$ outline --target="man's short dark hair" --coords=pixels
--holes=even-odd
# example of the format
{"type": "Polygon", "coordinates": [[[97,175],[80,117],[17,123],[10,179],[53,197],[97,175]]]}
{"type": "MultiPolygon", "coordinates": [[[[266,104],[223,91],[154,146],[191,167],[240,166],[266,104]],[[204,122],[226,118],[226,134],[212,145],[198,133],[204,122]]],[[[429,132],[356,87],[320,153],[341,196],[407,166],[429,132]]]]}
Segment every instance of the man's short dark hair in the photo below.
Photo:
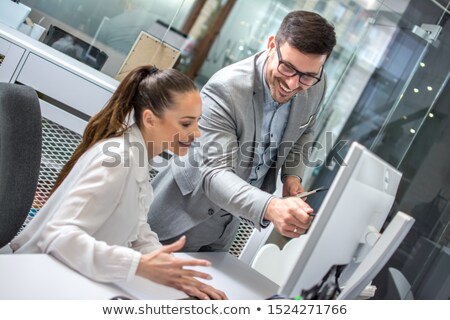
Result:
{"type": "Polygon", "coordinates": [[[276,37],[281,44],[287,41],[289,45],[297,49],[303,53],[310,54],[324,54],[328,56],[330,55],[336,43],[336,38],[334,26],[316,12],[300,11],[293,11],[286,15],[277,33],[276,37]]]}

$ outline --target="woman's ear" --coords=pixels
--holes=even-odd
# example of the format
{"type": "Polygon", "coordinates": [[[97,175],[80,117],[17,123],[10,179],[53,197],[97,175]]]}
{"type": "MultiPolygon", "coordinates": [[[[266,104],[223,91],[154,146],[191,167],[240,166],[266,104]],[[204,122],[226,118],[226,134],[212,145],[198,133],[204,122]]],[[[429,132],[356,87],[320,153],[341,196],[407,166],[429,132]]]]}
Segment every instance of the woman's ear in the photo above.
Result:
{"type": "Polygon", "coordinates": [[[145,109],[142,113],[142,122],[144,127],[152,127],[155,125],[156,115],[149,109],[145,109]]]}

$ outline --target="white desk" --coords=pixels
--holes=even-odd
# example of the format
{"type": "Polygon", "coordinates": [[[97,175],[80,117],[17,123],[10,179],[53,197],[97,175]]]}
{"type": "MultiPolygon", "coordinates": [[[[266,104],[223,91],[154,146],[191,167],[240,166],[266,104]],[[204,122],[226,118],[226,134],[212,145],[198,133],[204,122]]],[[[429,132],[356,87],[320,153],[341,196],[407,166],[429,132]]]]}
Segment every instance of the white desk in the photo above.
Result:
{"type": "MultiPolygon", "coordinates": [[[[110,299],[116,296],[124,296],[141,299],[179,299],[187,297],[184,293],[174,289],[160,285],[139,277],[130,283],[112,284],[98,283],[87,278],[67,267],[49,255],[39,254],[0,254],[0,300],[5,299],[66,299],[70,300],[87,299],[110,299]]],[[[278,289],[277,285],[228,253],[176,253],[177,256],[185,258],[202,258],[210,260],[214,266],[208,268],[204,267],[198,268],[209,273],[213,276],[213,280],[207,282],[226,293],[230,299],[264,299],[276,293],[278,289]]]]}

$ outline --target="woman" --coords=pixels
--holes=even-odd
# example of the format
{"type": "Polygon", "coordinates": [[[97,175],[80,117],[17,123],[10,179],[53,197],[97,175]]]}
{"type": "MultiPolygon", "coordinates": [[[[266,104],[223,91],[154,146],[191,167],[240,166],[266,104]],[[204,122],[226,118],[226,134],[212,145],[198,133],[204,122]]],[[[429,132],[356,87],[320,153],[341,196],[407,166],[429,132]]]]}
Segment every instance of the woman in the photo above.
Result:
{"type": "Polygon", "coordinates": [[[162,247],[156,235],[147,223],[147,214],[152,198],[148,161],[166,148],[179,155],[185,155],[193,140],[200,135],[197,121],[201,114],[201,98],[193,82],[183,74],[173,69],[159,70],[153,67],[143,66],[132,70],[121,83],[105,107],[89,121],[80,144],[59,175],[49,199],[37,215],[11,243],[11,247],[15,253],[47,253],[88,277],[97,281],[108,282],[129,280],[138,275],[185,292],[189,295],[202,299],[226,299],[224,293],[193,278],[211,279],[208,274],[183,268],[187,266],[206,266],[211,264],[205,260],[181,260],[170,254],[182,248],[185,242],[184,237],[170,245],[162,247]],[[134,117],[134,124],[130,125],[130,119],[134,117]]]}

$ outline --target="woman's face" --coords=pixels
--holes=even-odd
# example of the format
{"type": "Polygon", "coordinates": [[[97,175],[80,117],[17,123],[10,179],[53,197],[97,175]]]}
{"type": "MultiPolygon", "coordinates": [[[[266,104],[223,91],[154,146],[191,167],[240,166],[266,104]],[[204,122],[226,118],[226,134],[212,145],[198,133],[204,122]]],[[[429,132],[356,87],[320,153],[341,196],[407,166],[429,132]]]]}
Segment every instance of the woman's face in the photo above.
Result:
{"type": "MultiPolygon", "coordinates": [[[[183,155],[187,154],[188,150],[195,138],[201,135],[198,124],[202,111],[200,94],[195,90],[190,92],[177,94],[174,98],[174,104],[171,109],[166,110],[160,118],[153,116],[153,124],[147,135],[144,132],[144,136],[148,144],[149,157],[153,157],[159,154],[164,150],[169,150],[175,154],[179,155],[183,155]]],[[[143,120],[145,121],[145,110],[143,120]]]]}

